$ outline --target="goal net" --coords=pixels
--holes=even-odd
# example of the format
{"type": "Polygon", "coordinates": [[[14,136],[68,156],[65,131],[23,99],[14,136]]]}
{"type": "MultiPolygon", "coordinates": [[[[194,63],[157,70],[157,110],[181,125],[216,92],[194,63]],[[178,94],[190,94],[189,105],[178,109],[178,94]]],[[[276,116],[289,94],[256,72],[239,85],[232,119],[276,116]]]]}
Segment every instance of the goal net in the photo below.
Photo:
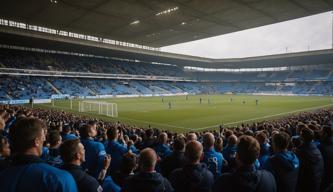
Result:
{"type": "Polygon", "coordinates": [[[79,112],[90,112],[108,116],[113,117],[118,117],[117,103],[112,103],[96,101],[80,101],[79,104],[79,112]]]}

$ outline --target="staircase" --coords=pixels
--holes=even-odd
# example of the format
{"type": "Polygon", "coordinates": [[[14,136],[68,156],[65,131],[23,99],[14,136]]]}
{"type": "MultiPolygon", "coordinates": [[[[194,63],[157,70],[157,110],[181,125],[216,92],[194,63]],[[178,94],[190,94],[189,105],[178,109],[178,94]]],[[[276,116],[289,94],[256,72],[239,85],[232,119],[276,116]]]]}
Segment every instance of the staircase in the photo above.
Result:
{"type": "Polygon", "coordinates": [[[6,95],[5,96],[10,100],[14,99],[10,96],[10,95],[6,93],[6,95]]]}
{"type": "Polygon", "coordinates": [[[315,84],[310,88],[311,89],[307,92],[309,93],[313,93],[313,92],[317,86],[318,86],[322,83],[320,82],[319,82],[315,84]]]}
{"type": "Polygon", "coordinates": [[[156,93],[160,94],[166,94],[170,93],[170,92],[160,87],[154,86],[150,86],[149,88],[152,90],[153,90],[154,93],[158,92],[156,93]]]}
{"type": "Polygon", "coordinates": [[[63,94],[48,80],[46,80],[47,83],[52,89],[54,91],[58,94],[63,94]]]}
{"type": "Polygon", "coordinates": [[[185,92],[183,90],[178,87],[176,87],[176,86],[171,84],[170,86],[175,89],[178,90],[176,91],[180,93],[185,92]]]}
{"type": "Polygon", "coordinates": [[[333,70],[331,70],[325,78],[326,80],[329,79],[330,76],[333,76],[333,70]]]}

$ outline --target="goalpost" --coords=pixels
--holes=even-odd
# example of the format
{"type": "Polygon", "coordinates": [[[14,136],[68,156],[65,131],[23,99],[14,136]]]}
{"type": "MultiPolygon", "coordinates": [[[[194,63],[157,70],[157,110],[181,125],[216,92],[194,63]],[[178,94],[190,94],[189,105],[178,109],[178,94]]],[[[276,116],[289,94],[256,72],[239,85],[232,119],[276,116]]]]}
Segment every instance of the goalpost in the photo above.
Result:
{"type": "Polygon", "coordinates": [[[52,107],[63,107],[71,109],[73,109],[73,100],[72,98],[68,98],[66,99],[51,99],[51,103],[52,107]]]}
{"type": "Polygon", "coordinates": [[[112,103],[96,101],[80,101],[79,104],[79,112],[94,112],[101,115],[105,115],[111,117],[118,117],[117,103],[112,103]]]}

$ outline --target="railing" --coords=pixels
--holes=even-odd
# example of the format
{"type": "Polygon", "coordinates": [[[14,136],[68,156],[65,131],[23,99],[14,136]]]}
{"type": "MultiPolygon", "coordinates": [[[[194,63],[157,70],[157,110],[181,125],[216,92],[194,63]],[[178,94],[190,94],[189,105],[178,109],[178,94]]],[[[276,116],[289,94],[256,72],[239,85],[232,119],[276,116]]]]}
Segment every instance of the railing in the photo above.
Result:
{"type": "Polygon", "coordinates": [[[0,68],[0,74],[3,75],[27,76],[49,77],[57,77],[78,78],[83,78],[104,79],[117,79],[138,80],[151,80],[172,81],[194,81],[190,79],[183,77],[160,76],[144,75],[119,74],[100,73],[80,72],[55,71],[43,70],[24,69],[6,68],[5,68],[0,68]]]}

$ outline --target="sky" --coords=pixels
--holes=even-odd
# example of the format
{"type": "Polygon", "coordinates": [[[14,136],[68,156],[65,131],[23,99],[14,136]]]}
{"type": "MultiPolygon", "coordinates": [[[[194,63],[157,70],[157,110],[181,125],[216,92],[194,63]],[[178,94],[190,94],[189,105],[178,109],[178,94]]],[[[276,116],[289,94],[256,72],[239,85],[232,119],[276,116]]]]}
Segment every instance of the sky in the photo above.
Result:
{"type": "Polygon", "coordinates": [[[194,41],[185,43],[162,47],[160,51],[196,56],[218,59],[221,58],[238,58],[286,53],[326,49],[332,48],[332,11],[319,14],[274,24],[246,30],[194,41]]]}

